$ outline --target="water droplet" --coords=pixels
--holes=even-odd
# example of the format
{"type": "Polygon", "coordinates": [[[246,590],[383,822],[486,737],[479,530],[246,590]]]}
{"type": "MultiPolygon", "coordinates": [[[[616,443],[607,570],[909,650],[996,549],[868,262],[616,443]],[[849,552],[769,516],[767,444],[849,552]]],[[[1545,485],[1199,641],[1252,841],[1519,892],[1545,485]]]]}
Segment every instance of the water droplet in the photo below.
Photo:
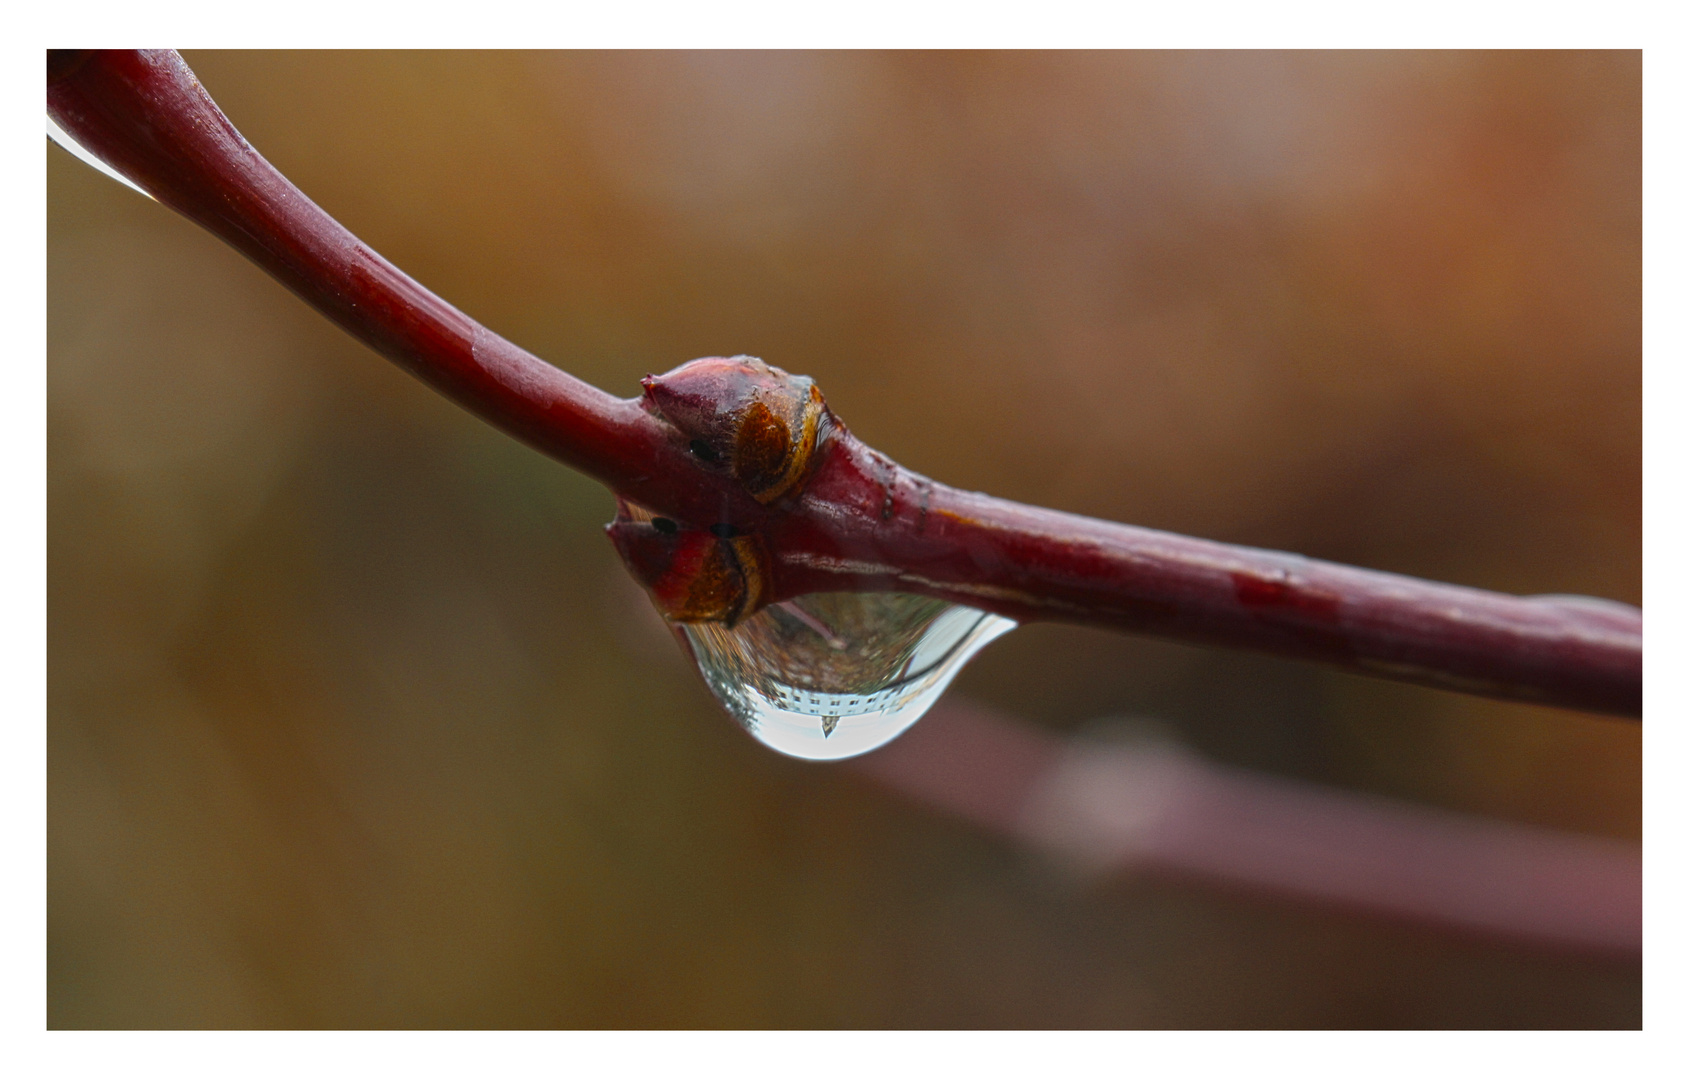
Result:
{"type": "Polygon", "coordinates": [[[731,630],[718,623],[679,624],[706,682],[728,711],[758,740],[782,753],[806,759],[837,760],[868,752],[894,739],[923,716],[969,659],[991,641],[1017,626],[1012,620],[971,608],[908,594],[828,593],[804,596],[767,607],[731,630]]]}
{"type": "Polygon", "coordinates": [[[153,199],[152,195],[87,149],[78,141],[55,122],[50,115],[46,119],[46,129],[48,137],[70,153],[92,167],[148,198],[153,199]]]}

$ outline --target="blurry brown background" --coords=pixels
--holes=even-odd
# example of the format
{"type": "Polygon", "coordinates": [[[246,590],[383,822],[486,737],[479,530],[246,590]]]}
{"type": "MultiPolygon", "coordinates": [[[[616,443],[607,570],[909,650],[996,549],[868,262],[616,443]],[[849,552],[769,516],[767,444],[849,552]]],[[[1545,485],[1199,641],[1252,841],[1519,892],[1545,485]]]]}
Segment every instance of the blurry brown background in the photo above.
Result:
{"type": "MultiPolygon", "coordinates": [[[[1641,1022],[1639,965],[1555,956],[1149,878],[1083,886],[1034,855],[907,803],[844,770],[777,757],[735,729],[660,632],[598,530],[613,511],[608,493],[482,425],[353,342],[200,230],[49,147],[49,1022],[55,1026],[1632,1026],[1641,1022]]],[[[618,394],[692,356],[746,352],[814,377],[855,432],[909,466],[954,484],[1097,516],[1508,591],[1640,598],[1640,57],[1636,54],[189,54],[187,60],[248,139],[324,208],[418,279],[515,342],[618,394]]],[[[1640,837],[1640,728],[1633,723],[1459,697],[1282,662],[1038,625],[994,644],[957,683],[974,700],[1064,730],[1101,716],[1150,716],[1214,759],[1496,817],[1624,838],[1640,837]]]]}

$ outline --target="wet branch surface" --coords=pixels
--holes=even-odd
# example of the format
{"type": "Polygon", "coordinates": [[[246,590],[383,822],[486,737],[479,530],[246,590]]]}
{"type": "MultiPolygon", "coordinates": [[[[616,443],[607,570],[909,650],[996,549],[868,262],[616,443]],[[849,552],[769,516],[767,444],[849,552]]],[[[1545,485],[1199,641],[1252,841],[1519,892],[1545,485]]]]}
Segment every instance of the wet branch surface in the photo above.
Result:
{"type": "Polygon", "coordinates": [[[48,62],[48,114],[81,145],[157,199],[223,239],[348,332],[498,428],[606,484],[625,502],[610,537],[661,608],[675,617],[736,620],[771,602],[820,591],[904,591],[962,603],[1022,621],[1054,620],[1298,658],[1447,689],[1618,715],[1641,716],[1641,610],[1611,601],[1511,596],[1081,517],[953,489],[905,469],[852,436],[808,381],[748,360],[705,360],[647,380],[642,397],[622,400],[586,384],[491,332],[399,271],[310,201],[244,141],[175,51],[50,52],[48,62]]]}

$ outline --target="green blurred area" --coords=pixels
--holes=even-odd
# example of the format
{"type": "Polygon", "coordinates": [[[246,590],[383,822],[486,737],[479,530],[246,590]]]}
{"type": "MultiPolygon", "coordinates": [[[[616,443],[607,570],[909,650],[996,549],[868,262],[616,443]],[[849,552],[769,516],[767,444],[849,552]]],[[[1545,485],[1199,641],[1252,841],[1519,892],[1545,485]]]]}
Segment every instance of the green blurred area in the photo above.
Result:
{"type": "MultiPolygon", "coordinates": [[[[351,341],[209,235],[49,147],[49,1021],[52,1026],[1415,1026],[1638,1026],[1638,966],[1552,957],[1153,879],[1082,886],[1051,864],[828,767],[779,758],[737,730],[687,669],[601,535],[610,494],[481,424],[351,341]]],[[[516,343],[617,394],[693,356],[746,352],[815,378],[855,433],[910,467],[956,485],[1081,513],[1511,592],[1641,598],[1640,54],[186,53],[188,63],[250,141],[319,204],[407,272],[516,343]]],[[[1641,836],[1639,725],[1406,687],[1305,665],[1036,625],[989,647],[954,691],[1053,728],[1109,716],[1151,716],[1215,759],[1560,829],[1641,836]]]]}

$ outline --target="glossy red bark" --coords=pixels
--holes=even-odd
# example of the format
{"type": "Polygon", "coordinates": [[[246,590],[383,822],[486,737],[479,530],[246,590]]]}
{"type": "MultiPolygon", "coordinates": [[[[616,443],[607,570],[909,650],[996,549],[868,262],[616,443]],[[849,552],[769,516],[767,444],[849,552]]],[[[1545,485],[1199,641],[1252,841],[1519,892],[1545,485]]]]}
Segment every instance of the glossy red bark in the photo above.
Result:
{"type": "Polygon", "coordinates": [[[757,535],[770,560],[760,585],[765,602],[816,591],[896,589],[946,598],[1022,620],[1060,620],[1295,657],[1444,688],[1624,715],[1641,712],[1641,612],[1635,608],[1515,597],[1103,522],[956,490],[904,470],[827,418],[800,483],[765,505],[646,398],[622,400],[589,386],[492,333],[400,272],[319,209],[243,140],[174,51],[101,51],[49,57],[48,113],[83,146],[169,206],[221,237],[349,332],[491,423],[599,480],[627,499],[697,529],[757,535]]]}

